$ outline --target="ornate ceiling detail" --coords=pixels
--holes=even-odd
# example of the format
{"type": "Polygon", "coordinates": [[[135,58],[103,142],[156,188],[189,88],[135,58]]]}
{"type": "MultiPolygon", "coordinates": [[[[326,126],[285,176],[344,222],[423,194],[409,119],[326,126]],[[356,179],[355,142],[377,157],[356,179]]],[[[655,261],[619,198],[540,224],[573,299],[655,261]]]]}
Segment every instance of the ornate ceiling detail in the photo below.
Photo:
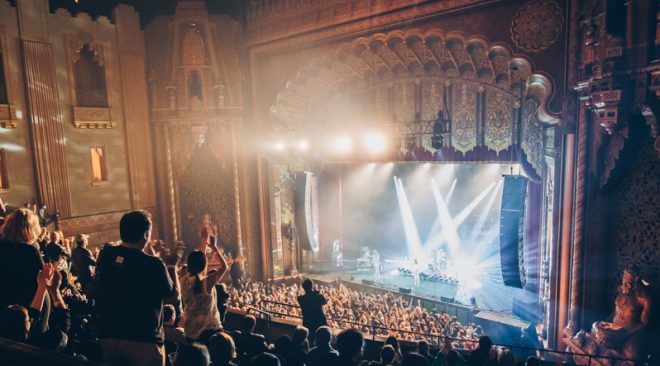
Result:
{"type": "Polygon", "coordinates": [[[564,19],[562,10],[556,2],[552,0],[535,0],[524,4],[517,12],[511,24],[511,35],[513,40],[517,47],[525,51],[532,52],[538,52],[546,49],[556,42],[562,32],[564,19]]]}
{"type": "MultiPolygon", "coordinates": [[[[318,111],[326,107],[330,96],[377,88],[385,83],[406,79],[428,80],[434,78],[450,83],[453,79],[477,86],[482,92],[486,86],[494,91],[505,93],[511,98],[518,98],[522,87],[527,97],[535,99],[538,104],[538,117],[542,122],[555,124],[559,121],[546,110],[545,106],[553,91],[551,80],[543,74],[535,71],[532,63],[526,57],[514,54],[507,45],[498,43],[491,44],[482,36],[467,36],[459,31],[446,33],[439,29],[424,30],[413,29],[404,32],[399,30],[385,34],[379,33],[343,44],[336,49],[312,61],[287,83],[286,87],[278,96],[270,111],[270,115],[276,123],[276,130],[292,131],[301,128],[310,117],[318,115],[318,111]]],[[[497,146],[496,151],[503,147],[497,146]]]]}

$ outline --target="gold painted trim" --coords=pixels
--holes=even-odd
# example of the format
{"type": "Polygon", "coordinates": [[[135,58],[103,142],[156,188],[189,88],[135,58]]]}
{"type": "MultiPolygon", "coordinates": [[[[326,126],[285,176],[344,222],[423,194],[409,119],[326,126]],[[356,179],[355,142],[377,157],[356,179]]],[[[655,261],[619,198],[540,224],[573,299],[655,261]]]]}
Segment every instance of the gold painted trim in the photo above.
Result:
{"type": "Polygon", "coordinates": [[[17,115],[15,106],[10,104],[0,104],[0,127],[5,128],[16,128],[19,119],[17,115]]]}
{"type": "Polygon", "coordinates": [[[102,108],[80,107],[73,107],[74,124],[76,128],[103,129],[113,128],[117,125],[113,121],[111,108],[102,108]]]}

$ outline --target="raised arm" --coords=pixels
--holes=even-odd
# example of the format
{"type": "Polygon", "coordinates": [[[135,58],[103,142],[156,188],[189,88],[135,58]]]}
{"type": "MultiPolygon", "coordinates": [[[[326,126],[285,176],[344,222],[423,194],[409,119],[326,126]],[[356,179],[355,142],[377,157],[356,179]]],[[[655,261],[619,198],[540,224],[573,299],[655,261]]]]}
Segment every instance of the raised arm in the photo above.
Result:
{"type": "Polygon", "coordinates": [[[206,253],[206,250],[209,244],[210,238],[211,237],[209,227],[207,226],[203,226],[200,232],[200,243],[198,249],[204,253],[206,253]]]}
{"type": "Polygon", "coordinates": [[[38,272],[37,278],[37,282],[38,286],[32,301],[30,305],[30,308],[38,312],[41,312],[46,294],[47,294],[49,284],[52,280],[54,272],[52,264],[49,263],[44,265],[44,268],[38,272]]]}
{"type": "Polygon", "coordinates": [[[207,284],[209,288],[216,285],[226,273],[228,269],[227,263],[224,257],[217,247],[217,240],[216,236],[210,236],[210,242],[212,251],[217,254],[220,262],[216,272],[212,274],[207,277],[207,284]]]}

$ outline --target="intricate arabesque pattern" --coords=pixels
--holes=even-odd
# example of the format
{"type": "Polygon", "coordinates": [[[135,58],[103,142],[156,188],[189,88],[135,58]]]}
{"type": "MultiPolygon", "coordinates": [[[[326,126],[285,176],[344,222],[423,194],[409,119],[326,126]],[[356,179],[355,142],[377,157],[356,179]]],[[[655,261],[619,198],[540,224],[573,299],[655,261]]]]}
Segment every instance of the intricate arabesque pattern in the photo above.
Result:
{"type": "Polygon", "coordinates": [[[546,49],[557,41],[562,31],[564,19],[562,10],[556,2],[552,0],[536,0],[524,4],[518,11],[512,22],[511,29],[511,36],[517,47],[529,52],[538,52],[546,49]]]}
{"type": "Polygon", "coordinates": [[[453,84],[454,99],[452,115],[453,119],[451,127],[451,143],[454,148],[460,152],[465,153],[473,149],[476,145],[477,130],[476,127],[476,86],[472,83],[462,82],[453,84]]]}
{"type": "Polygon", "coordinates": [[[660,206],[660,162],[651,143],[647,143],[644,147],[635,163],[627,173],[622,176],[619,188],[615,194],[613,207],[615,208],[617,220],[610,223],[616,226],[614,232],[616,240],[614,240],[617,260],[617,273],[621,273],[625,265],[636,264],[646,278],[656,283],[660,276],[660,269],[657,265],[660,259],[660,206]]]}
{"type": "Polygon", "coordinates": [[[510,95],[500,92],[495,89],[489,88],[486,93],[487,101],[486,105],[487,113],[485,131],[485,145],[498,153],[512,144],[512,113],[513,101],[510,95]]]}
{"type": "Polygon", "coordinates": [[[537,116],[537,111],[539,107],[538,102],[532,99],[528,99],[524,105],[522,129],[521,147],[527,156],[527,159],[535,170],[538,176],[541,176],[542,170],[544,148],[543,141],[543,127],[537,116]]]}
{"type": "Polygon", "coordinates": [[[287,87],[278,95],[276,103],[271,107],[271,116],[284,124],[285,128],[294,129],[313,119],[309,117],[317,112],[312,109],[327,102],[329,93],[365,88],[391,80],[433,76],[448,79],[459,78],[489,85],[509,93],[523,85],[527,87],[527,95],[536,98],[539,102],[538,115],[541,120],[548,123],[558,122],[545,109],[546,102],[552,94],[552,82],[542,74],[535,73],[531,62],[520,56],[513,57],[510,49],[501,44],[491,45],[482,37],[477,36],[467,37],[459,32],[446,33],[438,29],[425,30],[413,29],[408,31],[393,31],[386,34],[378,33],[368,37],[362,37],[340,46],[337,50],[316,59],[299,71],[295,77],[287,83],[287,87]]]}
{"type": "Polygon", "coordinates": [[[198,242],[199,226],[205,215],[210,215],[212,223],[218,226],[218,239],[223,246],[236,254],[236,229],[234,212],[235,208],[233,189],[233,178],[229,170],[222,168],[220,163],[215,157],[208,144],[203,144],[194,151],[191,159],[179,181],[179,192],[180,210],[182,225],[182,236],[187,245],[194,247],[198,242]]]}

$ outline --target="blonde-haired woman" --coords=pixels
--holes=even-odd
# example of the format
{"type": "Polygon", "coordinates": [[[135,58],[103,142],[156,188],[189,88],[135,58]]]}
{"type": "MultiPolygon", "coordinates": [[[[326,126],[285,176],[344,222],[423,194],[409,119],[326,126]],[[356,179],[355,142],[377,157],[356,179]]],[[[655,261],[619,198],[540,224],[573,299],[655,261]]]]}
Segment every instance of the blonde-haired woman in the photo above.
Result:
{"type": "Polygon", "coordinates": [[[18,304],[29,307],[37,288],[37,276],[44,264],[36,243],[41,233],[41,229],[37,214],[25,208],[20,208],[9,214],[0,230],[0,258],[3,258],[3,263],[0,267],[0,277],[3,282],[3,289],[0,293],[0,309],[9,305],[18,304]]]}

